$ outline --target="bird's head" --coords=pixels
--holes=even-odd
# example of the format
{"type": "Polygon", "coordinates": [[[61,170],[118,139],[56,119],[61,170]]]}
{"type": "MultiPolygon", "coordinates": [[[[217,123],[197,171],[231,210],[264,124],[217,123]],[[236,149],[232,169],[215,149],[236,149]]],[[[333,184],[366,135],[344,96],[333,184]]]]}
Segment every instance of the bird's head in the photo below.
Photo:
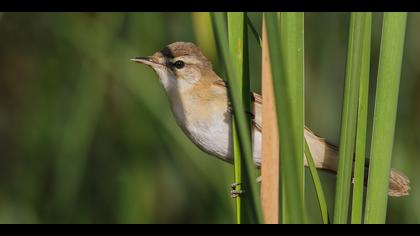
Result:
{"type": "Polygon", "coordinates": [[[211,62],[205,57],[201,51],[195,44],[187,42],[176,42],[166,46],[166,47],[150,56],[144,57],[137,57],[131,60],[135,62],[144,64],[150,66],[158,75],[163,86],[167,92],[181,92],[189,89],[201,81],[212,75],[213,70],[211,62]]]}

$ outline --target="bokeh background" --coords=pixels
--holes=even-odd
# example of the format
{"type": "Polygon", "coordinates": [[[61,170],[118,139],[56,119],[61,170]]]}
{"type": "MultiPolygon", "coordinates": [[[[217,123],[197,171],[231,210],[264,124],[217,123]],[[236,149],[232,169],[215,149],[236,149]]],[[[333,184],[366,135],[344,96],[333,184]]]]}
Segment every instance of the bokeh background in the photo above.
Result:
{"type": "MultiPolygon", "coordinates": [[[[132,57],[148,55],[175,41],[194,41],[212,61],[219,76],[223,74],[216,52],[208,13],[0,13],[0,223],[234,223],[234,202],[229,196],[229,186],[233,179],[233,167],[202,152],[189,141],[176,124],[157,77],[150,68],[128,61],[132,57]]],[[[334,143],[338,143],[349,20],[349,13],[307,13],[305,17],[306,97],[306,123],[313,131],[334,143]]],[[[420,223],[420,144],[420,46],[420,13],[409,13],[401,83],[393,160],[393,166],[405,172],[411,179],[411,195],[403,198],[389,198],[388,223],[420,223]]],[[[374,13],[373,25],[370,118],[372,117],[381,29],[382,14],[374,13]]],[[[250,33],[251,76],[253,91],[260,91],[260,49],[254,36],[250,33]]],[[[321,223],[311,180],[307,173],[307,205],[313,223],[321,223]]],[[[321,176],[331,208],[334,198],[335,176],[324,172],[321,176]]],[[[249,13],[250,19],[259,31],[261,26],[261,13],[249,13]]]]}

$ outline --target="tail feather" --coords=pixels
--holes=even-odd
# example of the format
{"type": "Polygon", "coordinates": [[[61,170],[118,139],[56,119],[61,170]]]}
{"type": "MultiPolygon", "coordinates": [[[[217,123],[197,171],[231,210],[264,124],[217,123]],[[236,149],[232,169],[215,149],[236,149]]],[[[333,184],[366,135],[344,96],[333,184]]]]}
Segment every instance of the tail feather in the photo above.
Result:
{"type": "MultiPolygon", "coordinates": [[[[337,170],[338,152],[338,147],[313,133],[309,128],[305,127],[305,131],[304,135],[314,159],[316,168],[330,171],[336,174],[337,170]]],[[[410,181],[403,173],[394,169],[391,169],[389,180],[389,188],[388,195],[397,197],[409,195],[410,181]]],[[[262,98],[260,94],[253,93],[252,95],[254,108],[253,109],[253,113],[254,117],[253,122],[254,131],[261,132],[262,120],[261,116],[262,112],[262,98]]],[[[369,163],[369,159],[366,159],[365,168],[365,182],[367,182],[369,163]]],[[[254,162],[257,167],[260,168],[261,162],[260,154],[257,159],[254,154],[254,162]]],[[[307,166],[307,162],[305,157],[304,162],[305,166],[307,166]]]]}
{"type": "Polygon", "coordinates": [[[391,169],[389,180],[389,189],[388,194],[389,196],[398,197],[405,196],[409,195],[410,186],[410,182],[407,176],[406,176],[401,172],[397,170],[393,169],[391,169]]]}
{"type": "MultiPolygon", "coordinates": [[[[316,168],[327,170],[336,173],[337,171],[338,151],[338,147],[335,146],[328,142],[324,139],[319,137],[307,128],[305,130],[305,137],[307,141],[314,159],[315,164],[316,168]]],[[[401,172],[391,168],[389,180],[389,189],[388,194],[389,196],[398,197],[409,195],[410,186],[410,182],[407,176],[406,176],[401,172]]],[[[367,179],[369,166],[369,159],[366,159],[365,168],[365,183],[367,183],[367,179]]],[[[305,166],[307,166],[306,158],[305,160],[305,166]]]]}

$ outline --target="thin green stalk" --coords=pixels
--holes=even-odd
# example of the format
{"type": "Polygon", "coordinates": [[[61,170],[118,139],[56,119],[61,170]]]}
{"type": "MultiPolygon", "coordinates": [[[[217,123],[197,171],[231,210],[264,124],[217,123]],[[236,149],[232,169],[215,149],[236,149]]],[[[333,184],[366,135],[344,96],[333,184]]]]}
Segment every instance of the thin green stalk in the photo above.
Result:
{"type": "MultiPolygon", "coordinates": [[[[249,101],[249,96],[250,92],[249,87],[249,81],[247,49],[247,27],[245,23],[246,14],[242,12],[231,12],[227,14],[229,46],[231,57],[233,59],[232,63],[236,72],[240,92],[242,95],[243,101],[246,108],[250,107],[249,101]]],[[[237,135],[237,131],[235,127],[235,119],[233,119],[233,136],[234,161],[235,183],[242,183],[242,172],[246,172],[245,166],[241,164],[242,162],[239,141],[237,135]]],[[[246,206],[241,200],[241,194],[236,199],[236,215],[238,224],[242,223],[245,216],[246,206]]],[[[235,187],[237,191],[241,191],[241,184],[235,187]]]]}
{"type": "Polygon", "coordinates": [[[372,13],[363,13],[366,14],[364,26],[362,51],[363,54],[361,60],[361,69],[359,93],[356,139],[356,149],[355,158],[353,195],[351,224],[358,224],[362,223],[363,207],[364,176],[365,170],[365,156],[366,138],[367,122],[368,100],[369,84],[370,62],[371,36],[372,13]]]}
{"type": "Polygon", "coordinates": [[[359,86],[362,64],[363,50],[363,35],[366,22],[366,13],[351,13],[349,38],[345,85],[344,90],[344,97],[342,115],[340,137],[340,145],[337,176],[336,191],[334,214],[334,224],[342,224],[347,223],[351,184],[352,169],[355,140],[358,99],[359,86]]]}
{"type": "Polygon", "coordinates": [[[407,13],[384,13],[381,48],[379,64],[375,106],[370,157],[370,163],[368,183],[365,216],[365,223],[385,223],[388,197],[387,193],[393,146],[399,87],[406,26],[407,13]]]}
{"type": "MultiPolygon", "coordinates": [[[[233,116],[232,123],[233,147],[234,159],[234,175],[235,183],[242,183],[242,170],[241,157],[240,146],[238,138],[238,133],[236,129],[236,125],[233,116]]],[[[244,205],[242,200],[241,202],[242,196],[238,195],[235,199],[236,218],[236,222],[237,224],[241,224],[244,222],[243,217],[245,213],[246,209],[244,209],[244,205]]],[[[242,187],[240,184],[233,188],[237,191],[242,191],[242,187]]]]}
{"type": "MultiPolygon", "coordinates": [[[[305,188],[304,184],[305,180],[304,175],[304,139],[304,126],[305,128],[304,119],[304,13],[284,12],[280,15],[281,30],[280,35],[283,49],[286,77],[289,81],[288,86],[289,91],[291,91],[290,102],[290,106],[295,120],[293,129],[296,135],[294,135],[296,148],[296,159],[298,178],[298,182],[302,192],[303,197],[305,188]]],[[[280,179],[287,180],[287,176],[284,176],[280,179]]],[[[302,203],[304,206],[304,199],[302,198],[302,203]]]]}
{"type": "MultiPolygon", "coordinates": [[[[275,93],[276,109],[279,131],[280,142],[279,144],[281,161],[280,170],[282,178],[280,183],[282,189],[284,201],[280,200],[282,206],[280,213],[285,209],[287,209],[287,216],[286,223],[306,223],[306,216],[303,201],[303,192],[301,186],[301,180],[299,174],[302,167],[300,165],[303,154],[301,155],[303,147],[298,145],[298,141],[303,135],[297,127],[299,126],[298,122],[303,114],[298,114],[299,108],[293,109],[293,105],[301,106],[291,102],[295,96],[303,96],[293,85],[293,80],[301,80],[303,77],[290,77],[284,70],[290,61],[294,61],[294,53],[299,53],[293,50],[293,54],[284,56],[277,13],[264,13],[266,21],[269,48],[274,92],[275,93]]],[[[302,35],[297,36],[291,32],[287,37],[304,37],[302,35]]],[[[290,22],[291,25],[295,24],[290,22]]]]}
{"type": "MultiPolygon", "coordinates": [[[[246,214],[246,223],[262,223],[262,218],[259,193],[256,181],[256,170],[253,161],[251,146],[251,140],[249,120],[246,114],[246,109],[242,92],[241,86],[237,72],[233,65],[228,43],[228,35],[226,27],[226,22],[225,13],[212,13],[211,15],[219,54],[225,66],[229,87],[228,85],[230,98],[235,116],[234,117],[236,129],[238,136],[239,144],[241,155],[241,164],[245,166],[246,171],[242,171],[242,180],[241,185],[245,192],[242,196],[243,201],[245,202],[247,211],[241,214],[246,214]]],[[[244,99],[250,99],[249,96],[244,99]]]]}
{"type": "Polygon", "coordinates": [[[316,169],[310,149],[305,139],[305,155],[310,171],[315,188],[317,195],[319,205],[321,212],[322,219],[324,224],[329,224],[329,218],[328,209],[325,196],[324,193],[320,179],[320,178],[316,169]]]}

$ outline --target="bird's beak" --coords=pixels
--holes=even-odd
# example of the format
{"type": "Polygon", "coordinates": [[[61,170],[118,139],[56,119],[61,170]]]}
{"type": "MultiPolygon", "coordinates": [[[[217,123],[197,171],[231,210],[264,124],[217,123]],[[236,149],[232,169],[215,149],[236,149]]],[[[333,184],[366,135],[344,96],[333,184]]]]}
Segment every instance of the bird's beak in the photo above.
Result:
{"type": "Polygon", "coordinates": [[[134,62],[143,64],[151,66],[156,66],[158,63],[159,65],[158,60],[157,62],[155,58],[148,56],[150,57],[138,57],[131,59],[130,60],[134,62]]]}
{"type": "Polygon", "coordinates": [[[150,64],[151,62],[150,57],[134,57],[136,58],[130,59],[130,60],[137,63],[146,64],[150,64]]]}

